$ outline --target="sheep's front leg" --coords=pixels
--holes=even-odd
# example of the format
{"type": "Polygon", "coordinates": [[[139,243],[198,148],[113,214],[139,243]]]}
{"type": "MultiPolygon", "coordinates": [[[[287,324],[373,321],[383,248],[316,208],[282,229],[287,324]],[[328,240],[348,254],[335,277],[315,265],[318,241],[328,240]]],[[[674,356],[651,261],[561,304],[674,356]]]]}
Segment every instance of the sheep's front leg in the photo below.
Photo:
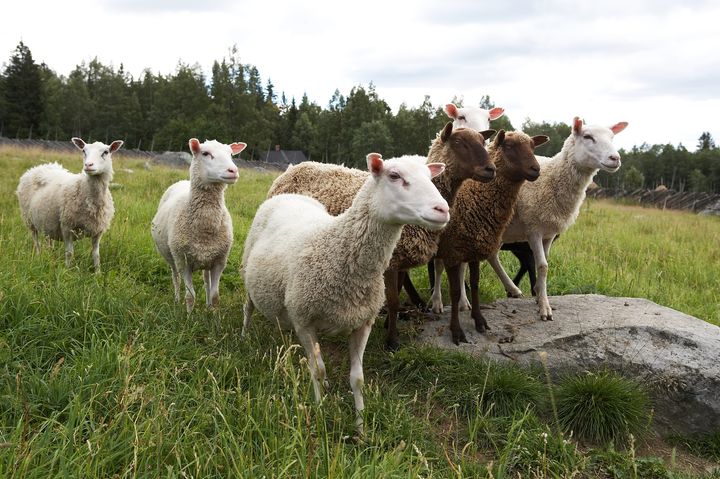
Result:
{"type": "Polygon", "coordinates": [[[211,291],[212,287],[211,270],[203,270],[203,282],[205,291],[206,307],[211,309],[211,291]]]}
{"type": "Polygon", "coordinates": [[[185,286],[186,290],[185,299],[187,312],[188,314],[192,312],[194,306],[196,295],[193,285],[192,270],[189,265],[185,265],[180,269],[185,286]]]}
{"type": "Polygon", "coordinates": [[[523,296],[522,292],[516,284],[509,278],[500,261],[499,256],[499,251],[497,251],[489,257],[487,261],[488,261],[498,277],[501,281],[506,291],[508,297],[519,298],[523,296]]]}
{"type": "Polygon", "coordinates": [[[388,350],[393,351],[399,349],[399,335],[397,327],[397,319],[399,307],[398,274],[398,270],[387,270],[384,274],[385,290],[387,315],[385,325],[386,330],[387,328],[385,345],[388,350]]]}
{"type": "Polygon", "coordinates": [[[99,254],[100,241],[102,234],[99,234],[92,237],[92,256],[94,271],[98,274],[100,271],[100,252],[99,254]]]}
{"type": "Polygon", "coordinates": [[[450,327],[453,343],[458,345],[462,342],[468,342],[459,322],[459,310],[458,305],[460,298],[460,290],[464,288],[461,264],[458,264],[447,268],[447,274],[450,288],[451,304],[451,310],[450,327]]]}
{"type": "Polygon", "coordinates": [[[410,276],[409,272],[405,271],[406,272],[401,272],[402,280],[400,288],[404,287],[407,294],[412,304],[422,311],[423,311],[425,307],[425,303],[415,287],[410,276]]]}
{"type": "Polygon", "coordinates": [[[434,259],[434,278],[433,291],[431,299],[431,309],[434,314],[442,314],[444,309],[442,297],[442,274],[444,270],[444,262],[440,259],[434,259]]]}
{"type": "Polygon", "coordinates": [[[485,333],[490,328],[480,309],[479,294],[479,262],[469,262],[470,281],[471,299],[472,300],[471,315],[474,321],[476,330],[481,333],[485,333]]]}
{"type": "Polygon", "coordinates": [[[37,230],[33,229],[31,229],[31,234],[33,242],[33,253],[35,253],[39,255],[41,251],[41,246],[39,238],[39,234],[37,230]]]}
{"type": "Polygon", "coordinates": [[[246,301],[243,308],[243,325],[241,335],[241,337],[245,337],[247,333],[254,309],[255,309],[254,305],[248,293],[246,296],[246,301]]]}
{"type": "Polygon", "coordinates": [[[354,398],[356,413],[356,422],[358,437],[364,437],[364,422],[363,418],[364,404],[364,398],[362,393],[362,389],[364,385],[363,358],[368,339],[372,328],[373,320],[370,320],[356,330],[351,333],[349,340],[350,368],[350,382],[354,398]]]}
{"type": "Polygon", "coordinates": [[[212,308],[217,308],[219,305],[219,283],[221,275],[225,267],[225,264],[221,263],[219,264],[213,265],[209,273],[211,285],[209,293],[209,298],[210,298],[208,306],[212,308]]]}
{"type": "Polygon", "coordinates": [[[63,238],[65,246],[65,262],[67,269],[71,266],[73,258],[74,252],[73,236],[71,232],[63,234],[63,238]]]}
{"type": "Polygon", "coordinates": [[[539,235],[531,235],[529,242],[531,248],[535,259],[535,265],[538,276],[535,291],[537,295],[537,302],[539,306],[541,321],[548,321],[552,320],[552,310],[547,295],[547,286],[548,264],[546,254],[546,250],[549,254],[549,246],[552,240],[545,240],[539,235]]]}
{"type": "Polygon", "coordinates": [[[173,281],[174,295],[175,303],[180,303],[180,274],[175,264],[170,262],[171,271],[172,283],[173,281]]]}
{"type": "Polygon", "coordinates": [[[471,310],[471,304],[467,297],[467,293],[465,287],[464,281],[465,275],[465,270],[468,263],[460,263],[460,272],[461,282],[462,286],[460,290],[460,297],[458,307],[459,305],[459,311],[466,311],[471,310]]]}
{"type": "Polygon", "coordinates": [[[322,398],[322,387],[325,383],[326,371],[315,332],[311,329],[300,329],[296,328],[296,333],[300,342],[305,350],[316,400],[319,404],[322,398]]]}

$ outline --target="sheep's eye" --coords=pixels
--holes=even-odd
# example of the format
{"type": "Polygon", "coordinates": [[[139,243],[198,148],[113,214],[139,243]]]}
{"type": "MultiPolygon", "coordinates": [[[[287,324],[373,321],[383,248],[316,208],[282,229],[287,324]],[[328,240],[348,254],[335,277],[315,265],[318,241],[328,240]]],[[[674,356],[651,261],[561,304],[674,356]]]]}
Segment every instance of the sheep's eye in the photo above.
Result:
{"type": "Polygon", "coordinates": [[[202,155],[206,157],[211,157],[211,154],[209,152],[205,151],[204,152],[203,150],[202,155]]]}
{"type": "Polygon", "coordinates": [[[396,172],[390,172],[388,176],[389,177],[391,181],[396,181],[402,179],[400,175],[396,172]]]}
{"type": "Polygon", "coordinates": [[[462,121],[466,120],[466,117],[464,115],[460,115],[459,117],[458,115],[458,120],[462,120],[462,121]]]}
{"type": "Polygon", "coordinates": [[[585,139],[590,140],[594,142],[595,142],[595,140],[593,136],[588,134],[587,134],[582,137],[585,139]]]}
{"type": "Polygon", "coordinates": [[[109,154],[109,152],[110,151],[106,150],[102,153],[102,156],[107,156],[105,155],[109,154]]]}

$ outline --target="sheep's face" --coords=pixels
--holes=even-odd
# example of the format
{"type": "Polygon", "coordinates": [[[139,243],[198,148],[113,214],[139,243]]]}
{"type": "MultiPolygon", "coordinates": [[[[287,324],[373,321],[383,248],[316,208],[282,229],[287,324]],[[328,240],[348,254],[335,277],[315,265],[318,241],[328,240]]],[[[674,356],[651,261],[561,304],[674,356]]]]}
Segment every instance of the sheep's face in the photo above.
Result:
{"type": "Polygon", "coordinates": [[[454,128],[453,124],[449,122],[440,134],[440,139],[448,150],[448,158],[453,162],[452,174],[459,179],[471,179],[486,182],[495,178],[496,168],[485,146],[485,140],[494,134],[495,130],[485,130],[480,132],[467,128],[454,128]]]}
{"type": "Polygon", "coordinates": [[[227,145],[214,140],[206,141],[202,144],[194,138],[189,140],[189,146],[193,156],[193,161],[191,166],[192,174],[202,183],[216,183],[233,184],[239,179],[238,169],[232,160],[232,156],[238,154],[246,147],[246,143],[234,143],[227,145]]]}
{"type": "Polygon", "coordinates": [[[573,132],[575,144],[575,161],[582,167],[589,169],[601,169],[605,171],[613,173],[619,169],[621,165],[621,158],[616,148],[612,143],[614,136],[625,129],[628,123],[626,122],[620,122],[610,127],[605,127],[593,125],[585,125],[577,116],[573,123],[573,132]]]}
{"type": "Polygon", "coordinates": [[[80,138],[74,137],[72,140],[76,147],[83,152],[83,159],[84,163],[83,170],[87,175],[94,176],[106,174],[112,174],[112,154],[122,146],[123,140],[114,140],[111,145],[107,145],[101,142],[95,142],[91,144],[87,144],[80,138]]]}
{"type": "Polygon", "coordinates": [[[459,108],[455,105],[450,103],[445,106],[445,111],[449,118],[453,119],[453,128],[469,128],[479,132],[484,130],[488,130],[490,126],[490,121],[501,117],[504,113],[504,109],[498,107],[487,110],[477,107],[467,107],[459,108]]]}
{"type": "Polygon", "coordinates": [[[504,163],[500,173],[514,181],[534,181],[540,176],[540,166],[535,156],[534,151],[535,148],[547,142],[550,139],[544,135],[540,135],[531,137],[524,133],[520,132],[506,132],[500,129],[493,142],[492,148],[496,150],[500,150],[504,163]]]}
{"type": "Polygon", "coordinates": [[[413,224],[422,226],[432,229],[442,229],[449,220],[449,209],[448,205],[431,180],[444,171],[445,165],[441,163],[425,163],[425,159],[421,157],[408,157],[383,161],[378,153],[372,153],[367,156],[368,168],[377,186],[373,203],[377,213],[383,221],[393,224],[413,224]]]}

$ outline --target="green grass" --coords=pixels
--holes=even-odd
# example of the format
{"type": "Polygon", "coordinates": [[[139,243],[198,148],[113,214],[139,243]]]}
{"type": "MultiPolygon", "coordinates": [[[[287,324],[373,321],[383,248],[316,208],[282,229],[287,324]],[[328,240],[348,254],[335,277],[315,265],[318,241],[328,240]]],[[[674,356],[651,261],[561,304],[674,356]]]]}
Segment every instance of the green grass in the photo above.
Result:
{"type": "MultiPolygon", "coordinates": [[[[227,190],[227,203],[233,217],[236,241],[221,282],[221,308],[213,314],[200,307],[189,317],[174,303],[168,267],[154,249],[148,227],[165,187],[187,176],[187,171],[156,167],[146,170],[141,160],[115,158],[115,218],[101,245],[102,273],[93,275],[89,240],[77,241],[74,267],[65,269],[62,244],[45,247],[39,256],[31,255],[31,237],[21,222],[14,191],[22,171],[35,164],[57,160],[72,170],[80,169],[79,155],[64,156],[44,151],[2,148],[0,190],[0,477],[219,477],[660,477],[641,470],[677,474],[673,465],[655,457],[636,457],[628,448],[609,454],[606,448],[582,448],[558,428],[551,411],[548,386],[541,372],[486,362],[434,349],[408,346],[393,355],[382,351],[383,328],[373,331],[366,354],[366,441],[359,443],[350,439],[354,433],[352,397],[349,393],[347,347],[342,338],[322,341],[331,385],[321,405],[315,404],[303,355],[293,338],[258,317],[247,339],[240,339],[243,286],[239,272],[242,246],[249,224],[274,175],[243,169],[241,181],[227,190]],[[614,467],[628,476],[607,474],[614,467]]],[[[718,324],[718,283],[707,265],[717,264],[720,220],[616,206],[595,201],[584,208],[579,221],[552,249],[550,293],[588,292],[643,296],[718,324]]],[[[500,285],[487,272],[482,280],[485,301],[503,296],[500,285]]],[[[414,276],[425,289],[428,282],[418,270],[414,276]]]]}
{"type": "Polygon", "coordinates": [[[637,385],[609,371],[598,372],[598,373],[566,378],[558,386],[555,398],[559,423],[564,431],[584,440],[598,444],[611,443],[625,443],[630,441],[631,437],[638,437],[645,433],[650,422],[651,416],[650,402],[646,392],[637,385]]]}

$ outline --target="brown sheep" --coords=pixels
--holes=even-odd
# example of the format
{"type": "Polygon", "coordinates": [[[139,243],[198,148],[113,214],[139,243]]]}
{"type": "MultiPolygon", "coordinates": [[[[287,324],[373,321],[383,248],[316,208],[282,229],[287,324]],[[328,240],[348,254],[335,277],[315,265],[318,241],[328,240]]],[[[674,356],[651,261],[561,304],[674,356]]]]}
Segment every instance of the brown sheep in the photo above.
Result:
{"type": "Polygon", "coordinates": [[[489,149],[490,155],[498,170],[494,181],[486,183],[471,181],[465,182],[460,189],[451,210],[451,221],[440,236],[436,258],[441,259],[447,269],[451,299],[451,320],[450,327],[454,344],[468,341],[459,323],[458,306],[463,281],[461,263],[470,262],[471,312],[477,331],[484,332],[489,326],[480,311],[478,290],[479,262],[494,254],[501,246],[503,232],[511,219],[519,190],[526,180],[533,181],[540,176],[540,167],[534,154],[534,149],[548,141],[548,137],[543,135],[531,137],[521,132],[507,132],[500,130],[489,149]]]}

